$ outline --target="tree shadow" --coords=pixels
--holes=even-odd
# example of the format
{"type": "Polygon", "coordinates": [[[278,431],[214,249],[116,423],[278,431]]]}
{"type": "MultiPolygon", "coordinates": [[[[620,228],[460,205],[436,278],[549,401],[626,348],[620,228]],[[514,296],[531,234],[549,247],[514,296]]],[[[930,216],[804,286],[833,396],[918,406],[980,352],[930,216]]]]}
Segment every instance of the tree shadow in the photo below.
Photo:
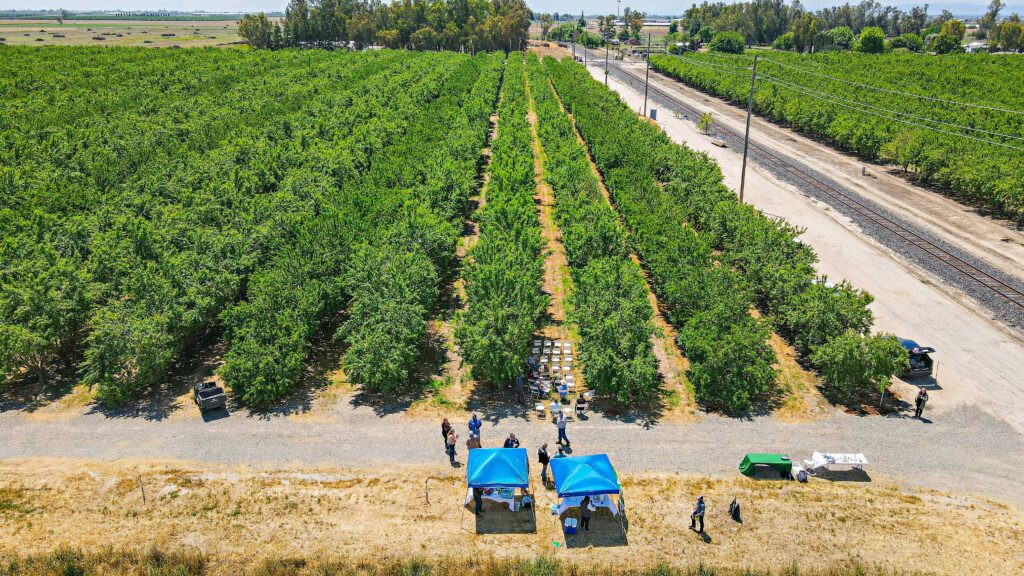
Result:
{"type": "MultiPolygon", "coordinates": [[[[471,412],[476,413],[481,420],[495,424],[504,419],[517,418],[527,421],[531,412],[532,403],[528,391],[524,392],[524,399],[527,405],[520,404],[513,387],[509,386],[500,387],[488,382],[478,382],[472,390],[466,403],[466,409],[471,412]]],[[[545,403],[551,400],[543,399],[545,403]]]]}
{"type": "Polygon", "coordinates": [[[666,385],[666,376],[658,370],[659,384],[655,393],[643,399],[636,399],[623,403],[611,398],[596,396],[589,404],[587,410],[592,413],[599,414],[607,419],[628,424],[635,424],[646,430],[657,426],[664,413],[666,400],[671,392],[666,385]]]}
{"type": "Polygon", "coordinates": [[[4,385],[0,386],[0,413],[11,411],[33,412],[47,405],[60,400],[72,392],[79,380],[75,376],[58,373],[51,373],[46,376],[44,381],[40,383],[36,375],[25,373],[4,385]]]}
{"type": "Polygon", "coordinates": [[[902,399],[897,391],[890,389],[885,392],[883,401],[879,404],[879,395],[873,394],[847,394],[843,391],[824,385],[819,388],[826,400],[834,405],[843,406],[843,411],[847,414],[861,416],[882,416],[892,418],[899,418],[906,417],[908,411],[912,410],[912,404],[902,399]]]}
{"type": "Polygon", "coordinates": [[[413,366],[408,380],[400,386],[385,393],[367,390],[361,387],[349,400],[353,407],[371,407],[377,416],[382,416],[404,412],[412,406],[414,402],[423,398],[427,392],[434,387],[434,382],[442,379],[444,366],[447,360],[447,343],[444,335],[431,329],[422,345],[419,356],[413,366]]]}
{"type": "Polygon", "coordinates": [[[932,375],[920,377],[913,377],[909,376],[898,378],[898,380],[910,386],[916,386],[920,388],[924,388],[929,391],[938,391],[943,389],[942,387],[932,375]]]}
{"type": "Polygon", "coordinates": [[[871,482],[872,480],[869,474],[864,470],[860,468],[852,468],[844,470],[836,470],[820,469],[813,472],[812,477],[833,482],[871,482]]]}
{"type": "MultiPolygon", "coordinates": [[[[184,360],[171,367],[167,376],[156,385],[146,389],[141,396],[131,401],[127,407],[108,407],[98,403],[91,404],[87,414],[102,414],[105,418],[118,419],[132,419],[139,418],[151,421],[159,421],[167,418],[176,411],[182,408],[185,402],[191,402],[191,391],[195,384],[214,378],[216,369],[221,365],[225,347],[224,343],[218,338],[192,352],[186,351],[180,355],[184,360]]],[[[233,402],[229,396],[229,405],[233,402]]]]}
{"type": "MultiPolygon", "coordinates": [[[[312,410],[314,402],[331,383],[331,374],[338,369],[341,357],[347,345],[333,337],[342,320],[340,316],[333,319],[318,331],[311,342],[305,370],[298,383],[281,399],[269,406],[257,408],[249,408],[250,415],[263,420],[283,416],[306,413],[312,410]]],[[[229,406],[242,404],[237,398],[232,398],[233,402],[229,402],[229,406]]]]}

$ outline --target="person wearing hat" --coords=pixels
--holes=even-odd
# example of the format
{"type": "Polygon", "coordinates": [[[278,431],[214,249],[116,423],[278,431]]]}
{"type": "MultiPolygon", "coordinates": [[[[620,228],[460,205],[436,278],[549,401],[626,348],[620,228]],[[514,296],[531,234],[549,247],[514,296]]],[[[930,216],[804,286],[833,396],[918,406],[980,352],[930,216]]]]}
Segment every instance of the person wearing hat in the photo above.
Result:
{"type": "Polygon", "coordinates": [[[691,515],[691,524],[690,529],[698,532],[699,533],[704,533],[704,524],[705,504],[703,496],[698,496],[695,508],[691,515]],[[698,519],[699,521],[699,531],[696,527],[698,519]]]}

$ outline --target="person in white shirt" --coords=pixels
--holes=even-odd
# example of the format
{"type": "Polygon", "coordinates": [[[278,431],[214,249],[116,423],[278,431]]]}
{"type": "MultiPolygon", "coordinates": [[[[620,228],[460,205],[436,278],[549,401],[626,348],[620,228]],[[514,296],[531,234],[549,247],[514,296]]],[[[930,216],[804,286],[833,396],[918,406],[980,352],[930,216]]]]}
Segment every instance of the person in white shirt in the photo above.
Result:
{"type": "Polygon", "coordinates": [[[560,411],[556,419],[556,423],[558,430],[558,437],[557,444],[562,444],[564,439],[564,446],[571,446],[571,443],[567,437],[566,432],[567,420],[564,411],[560,411]]]}

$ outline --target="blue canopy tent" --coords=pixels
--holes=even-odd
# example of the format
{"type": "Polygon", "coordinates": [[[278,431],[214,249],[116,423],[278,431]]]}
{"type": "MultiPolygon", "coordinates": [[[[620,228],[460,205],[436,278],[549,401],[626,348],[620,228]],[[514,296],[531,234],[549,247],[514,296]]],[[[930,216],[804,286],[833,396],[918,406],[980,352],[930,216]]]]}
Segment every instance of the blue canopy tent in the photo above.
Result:
{"type": "MultiPolygon", "coordinates": [[[[623,508],[622,490],[615,470],[606,454],[598,454],[574,457],[553,458],[550,463],[551,470],[559,503],[552,511],[560,517],[571,510],[584,506],[584,498],[589,498],[590,509],[607,508],[613,516],[617,516],[624,536],[626,531],[621,512],[623,508]]],[[[564,522],[572,528],[566,528],[566,534],[575,534],[576,520],[571,516],[564,522]]]]}
{"type": "Polygon", "coordinates": [[[477,448],[469,451],[467,467],[467,484],[469,488],[528,488],[529,482],[527,451],[523,448],[477,448]]]}
{"type": "Polygon", "coordinates": [[[551,471],[554,478],[556,491],[559,498],[591,496],[611,494],[620,494],[621,488],[615,471],[606,453],[582,456],[551,459],[550,463],[551,471]]]}
{"type": "Polygon", "coordinates": [[[483,498],[507,504],[513,512],[526,502],[532,504],[532,500],[525,496],[517,504],[516,499],[516,489],[527,489],[529,485],[529,469],[527,451],[523,448],[479,448],[468,451],[467,472],[467,492],[466,505],[472,500],[474,489],[481,489],[483,498]]]}

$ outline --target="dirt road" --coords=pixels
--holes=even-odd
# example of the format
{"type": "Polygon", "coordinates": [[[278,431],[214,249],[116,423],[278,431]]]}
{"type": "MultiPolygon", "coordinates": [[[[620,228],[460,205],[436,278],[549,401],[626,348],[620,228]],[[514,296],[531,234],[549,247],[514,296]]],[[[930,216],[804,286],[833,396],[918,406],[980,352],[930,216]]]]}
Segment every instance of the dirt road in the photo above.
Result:
{"type": "MultiPolygon", "coordinates": [[[[980,311],[971,301],[875,241],[845,217],[824,204],[801,193],[794,185],[784,182],[756,164],[748,163],[746,199],[768,215],[779,216],[807,230],[801,239],[813,247],[819,256],[818,270],[835,281],[845,279],[874,295],[875,330],[890,332],[937,348],[937,378],[914,383],[928,385],[934,405],[944,407],[974,402],[1024,433],[1024,340],[980,311]]],[[[672,139],[709,155],[722,167],[726,184],[737,190],[739,186],[741,151],[715,146],[709,138],[699,133],[691,120],[674,117],[663,109],[658,122],[672,139]]],[[[707,109],[706,96],[665,79],[657,79],[652,72],[652,81],[707,109]]],[[[643,94],[611,77],[609,84],[634,109],[642,106],[643,94]]],[[[781,136],[773,133],[756,135],[770,142],[797,140],[800,136],[781,136]]],[[[979,230],[1000,228],[998,221],[974,222],[979,230]]],[[[729,114],[720,112],[721,106],[713,106],[716,121],[728,121],[729,114]]],[[[921,190],[917,193],[937,197],[930,201],[942,204],[952,202],[931,192],[921,190]]],[[[961,217],[977,221],[985,219],[960,207],[961,217]]],[[[592,75],[603,82],[605,72],[599,67],[589,67],[592,75]]],[[[841,155],[812,142],[820,150],[816,155],[841,155]]],[[[827,173],[832,176],[842,168],[830,168],[827,173]]]]}
{"type": "MultiPolygon", "coordinates": [[[[745,420],[708,414],[692,425],[606,417],[599,414],[569,425],[568,435],[577,453],[609,452],[623,473],[651,471],[735,476],[738,463],[746,452],[785,452],[797,459],[808,458],[812,451],[863,452],[871,462],[868,472],[874,478],[894,479],[915,486],[982,494],[1002,500],[1024,503],[1019,476],[1024,467],[1024,437],[1003,423],[973,407],[963,406],[948,410],[928,410],[929,423],[905,417],[865,417],[841,413],[811,423],[791,424],[769,416],[745,420]]],[[[350,395],[342,397],[313,418],[249,415],[241,410],[205,423],[191,403],[183,406],[170,418],[114,417],[83,407],[78,416],[58,421],[36,418],[33,414],[14,411],[0,413],[0,458],[67,458],[101,460],[181,460],[262,467],[335,466],[369,468],[385,466],[431,464],[448,469],[437,422],[395,413],[385,414],[350,395]]],[[[469,405],[484,419],[482,438],[485,446],[497,446],[513,431],[532,452],[542,442],[554,443],[557,433],[551,422],[536,419],[509,400],[489,407],[469,405]]],[[[463,437],[466,423],[452,420],[463,437]]],[[[460,440],[460,458],[465,456],[460,440]]]]}

